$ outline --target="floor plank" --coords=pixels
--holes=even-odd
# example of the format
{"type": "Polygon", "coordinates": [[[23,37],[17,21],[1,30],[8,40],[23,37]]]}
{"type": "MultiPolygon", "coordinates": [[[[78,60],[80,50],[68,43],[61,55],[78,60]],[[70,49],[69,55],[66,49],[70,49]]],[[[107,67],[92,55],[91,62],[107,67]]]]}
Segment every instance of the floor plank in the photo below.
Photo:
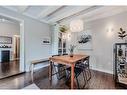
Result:
{"type": "Polygon", "coordinates": [[[20,73],[19,64],[19,60],[15,60],[15,61],[6,62],[0,63],[0,79],[6,77],[20,73]]]}
{"type": "MultiPolygon", "coordinates": [[[[26,73],[19,75],[4,79],[0,80],[0,89],[20,89],[25,87],[33,83],[34,83],[41,89],[69,89],[69,88],[65,83],[65,79],[57,80],[57,77],[55,76],[54,75],[52,83],[51,85],[48,77],[48,67],[46,67],[41,69],[40,69],[36,71],[35,70],[34,77],[34,82],[32,82],[30,73],[26,73]]],[[[91,69],[92,77],[85,87],[84,89],[117,89],[121,87],[116,87],[113,79],[113,76],[110,74],[105,73],[92,70],[91,69]]]]}

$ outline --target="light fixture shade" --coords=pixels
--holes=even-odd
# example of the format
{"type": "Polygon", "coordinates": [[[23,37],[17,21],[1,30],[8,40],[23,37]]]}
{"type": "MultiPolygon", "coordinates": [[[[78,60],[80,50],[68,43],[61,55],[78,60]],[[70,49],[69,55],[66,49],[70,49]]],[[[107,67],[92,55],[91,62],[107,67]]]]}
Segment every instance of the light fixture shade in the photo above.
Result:
{"type": "Polygon", "coordinates": [[[78,19],[79,20],[74,20],[70,22],[70,31],[73,32],[79,32],[83,31],[83,29],[84,25],[82,20],[78,19]]]}

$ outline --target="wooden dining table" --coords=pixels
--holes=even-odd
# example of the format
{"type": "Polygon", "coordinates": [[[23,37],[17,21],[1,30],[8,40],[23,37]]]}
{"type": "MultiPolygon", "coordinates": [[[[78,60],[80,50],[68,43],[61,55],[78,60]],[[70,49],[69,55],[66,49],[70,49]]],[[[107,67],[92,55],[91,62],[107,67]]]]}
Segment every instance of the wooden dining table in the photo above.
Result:
{"type": "Polygon", "coordinates": [[[85,59],[89,61],[89,56],[88,55],[74,54],[73,57],[71,57],[68,55],[64,55],[51,57],[49,58],[50,62],[49,71],[49,80],[52,81],[52,63],[55,63],[53,62],[60,64],[68,65],[71,66],[71,89],[75,88],[74,87],[74,69],[75,65],[78,61],[83,60],[85,59]]]}

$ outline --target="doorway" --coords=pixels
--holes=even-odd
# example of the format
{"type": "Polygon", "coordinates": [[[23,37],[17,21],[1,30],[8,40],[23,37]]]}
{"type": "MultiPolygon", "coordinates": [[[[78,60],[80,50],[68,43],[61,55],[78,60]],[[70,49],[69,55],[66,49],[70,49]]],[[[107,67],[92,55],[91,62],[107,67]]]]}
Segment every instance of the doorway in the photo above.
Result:
{"type": "Polygon", "coordinates": [[[14,35],[14,60],[20,60],[20,36],[18,35],[14,35]]]}
{"type": "Polygon", "coordinates": [[[0,31],[0,75],[0,79],[4,78],[25,72],[24,55],[24,27],[23,29],[24,22],[22,20],[8,16],[2,15],[0,13],[0,21],[3,21],[1,22],[0,23],[0,30],[2,29],[4,32],[4,33],[0,31]]]}

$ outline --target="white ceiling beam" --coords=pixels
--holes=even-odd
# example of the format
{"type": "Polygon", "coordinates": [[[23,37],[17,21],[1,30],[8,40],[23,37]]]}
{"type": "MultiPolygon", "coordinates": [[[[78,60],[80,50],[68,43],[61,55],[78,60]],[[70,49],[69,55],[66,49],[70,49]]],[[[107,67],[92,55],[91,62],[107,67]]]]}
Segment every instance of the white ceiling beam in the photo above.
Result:
{"type": "Polygon", "coordinates": [[[71,16],[78,13],[79,12],[84,10],[90,7],[91,6],[79,6],[81,7],[77,6],[72,6],[70,7],[69,5],[68,10],[66,7],[65,10],[63,10],[60,14],[60,12],[56,14],[52,17],[51,17],[46,21],[51,22],[56,22],[60,20],[71,16]],[[59,15],[58,16],[58,14],[59,14],[59,15]]]}
{"type": "MultiPolygon", "coordinates": [[[[27,13],[28,8],[29,8],[32,6],[2,6],[0,7],[6,8],[13,11],[18,12],[22,14],[37,20],[40,21],[49,23],[56,22],[61,22],[72,20],[76,18],[82,18],[86,21],[90,21],[106,17],[114,15],[120,13],[127,11],[127,7],[126,6],[122,7],[124,6],[63,6],[65,7],[61,6],[47,6],[47,9],[45,9],[39,13],[38,17],[33,15],[28,14],[28,15],[24,13],[27,13]],[[40,18],[42,19],[39,19],[40,18]]],[[[33,7],[34,7],[33,5],[32,8],[33,7]]]]}
{"type": "Polygon", "coordinates": [[[38,21],[43,22],[48,24],[48,22],[44,20],[37,19],[36,17],[29,14],[23,14],[26,16],[30,18],[38,21]]]}
{"type": "MultiPolygon", "coordinates": [[[[87,23],[89,21],[97,20],[98,19],[105,18],[111,16],[116,15],[123,12],[126,12],[127,10],[124,9],[124,7],[119,7],[121,8],[117,7],[107,7],[109,8],[105,7],[103,8],[106,8],[95,13],[96,16],[92,15],[87,16],[90,18],[87,18],[86,16],[87,20],[86,18],[87,23]],[[109,12],[110,10],[110,14],[109,12]]],[[[85,17],[84,17],[84,18],[85,18],[85,17]]]]}
{"type": "Polygon", "coordinates": [[[38,18],[43,18],[49,15],[50,14],[51,14],[58,9],[62,7],[63,6],[48,6],[45,10],[41,11],[41,12],[38,16],[38,18]]]}
{"type": "Polygon", "coordinates": [[[108,11],[115,9],[113,8],[115,7],[108,6],[110,7],[104,6],[102,7],[96,9],[96,10],[88,12],[88,13],[80,15],[78,16],[82,18],[85,17],[87,18],[88,17],[94,16],[95,18],[95,15],[98,16],[106,12],[110,13],[108,14],[112,13],[108,11]]]}
{"type": "Polygon", "coordinates": [[[97,15],[100,11],[101,13],[107,9],[107,7],[101,6],[93,6],[91,7],[76,14],[70,16],[62,19],[58,21],[61,22],[66,22],[70,21],[74,19],[85,19],[85,21],[91,17],[92,16],[96,17],[99,15],[97,15]]]}
{"type": "Polygon", "coordinates": [[[18,6],[17,9],[19,13],[24,13],[26,11],[28,11],[26,10],[30,7],[28,6],[18,6]]]}
{"type": "Polygon", "coordinates": [[[93,11],[90,11],[84,14],[80,14],[80,15],[75,17],[74,15],[72,18],[68,18],[61,21],[60,23],[68,23],[74,19],[78,18],[82,19],[86,22],[87,22],[99,19],[105,18],[111,16],[116,15],[123,12],[127,11],[127,7],[122,7],[110,6],[106,7],[108,6],[105,6],[101,7],[93,11]]]}

